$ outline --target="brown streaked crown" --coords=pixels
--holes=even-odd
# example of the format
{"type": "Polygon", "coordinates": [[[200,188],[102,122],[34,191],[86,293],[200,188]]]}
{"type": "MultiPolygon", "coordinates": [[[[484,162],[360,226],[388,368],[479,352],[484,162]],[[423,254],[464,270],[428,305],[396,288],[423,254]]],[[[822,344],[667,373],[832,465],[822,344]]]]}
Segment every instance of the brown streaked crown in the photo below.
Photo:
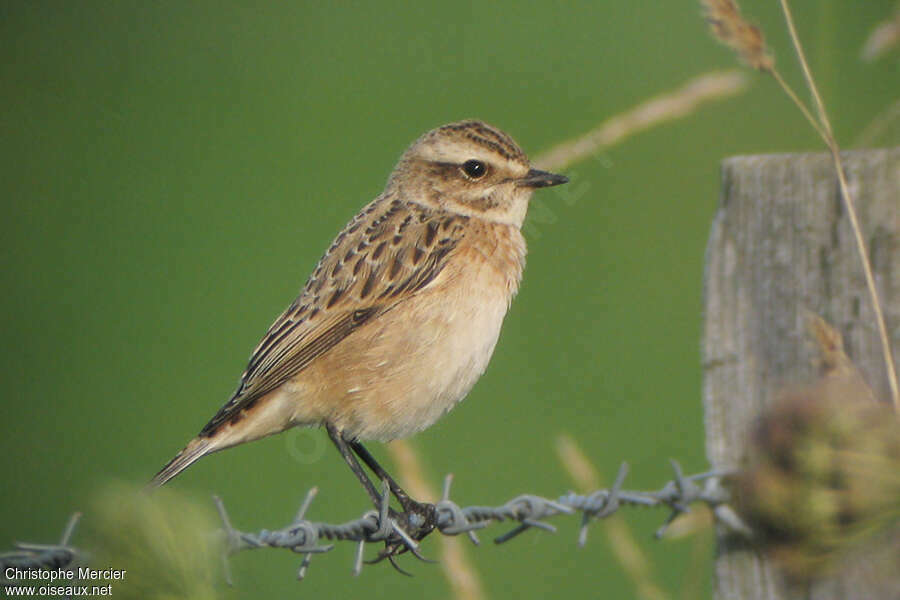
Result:
{"type": "Polygon", "coordinates": [[[442,138],[447,140],[457,137],[461,140],[466,140],[493,152],[512,162],[516,162],[526,167],[530,164],[527,156],[510,136],[497,128],[478,120],[470,119],[448,124],[437,128],[423,135],[415,144],[419,144],[434,138],[442,138]]]}

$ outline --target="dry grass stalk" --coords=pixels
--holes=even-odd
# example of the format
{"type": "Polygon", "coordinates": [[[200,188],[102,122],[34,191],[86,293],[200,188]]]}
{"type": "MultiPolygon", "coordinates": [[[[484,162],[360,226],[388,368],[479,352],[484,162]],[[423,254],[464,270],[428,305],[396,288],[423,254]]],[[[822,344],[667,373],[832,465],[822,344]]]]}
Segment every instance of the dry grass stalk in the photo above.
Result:
{"type": "MultiPolygon", "coordinates": [[[[478,572],[465,553],[461,537],[439,536],[442,548],[440,565],[453,591],[453,597],[462,600],[481,600],[486,597],[478,572]]],[[[407,440],[400,439],[389,443],[387,447],[400,475],[400,479],[411,496],[422,501],[435,502],[440,497],[435,488],[426,481],[423,469],[417,453],[407,440]]]]}
{"type": "Polygon", "coordinates": [[[842,335],[821,317],[809,311],[807,315],[807,323],[809,331],[817,343],[822,356],[821,363],[824,379],[838,379],[849,382],[858,393],[860,398],[872,402],[877,402],[876,396],[856,366],[845,352],[842,335]]]}
{"type": "Polygon", "coordinates": [[[840,156],[840,150],[823,102],[813,77],[795,26],[788,0],[780,0],[789,33],[803,71],[806,82],[814,100],[821,126],[824,132],[822,136],[832,155],[838,177],[843,199],[856,242],[875,316],[885,362],[892,399],[895,412],[900,413],[900,388],[894,366],[889,338],[866,247],[858,220],[854,199],[850,193],[843,162],[840,156]]]}
{"type": "Polygon", "coordinates": [[[708,24],[713,37],[736,52],[740,60],[749,66],[773,76],[779,84],[801,111],[806,119],[821,135],[825,135],[819,124],[793,90],[782,77],[775,64],[774,57],[766,45],[761,30],[744,19],[736,2],[732,0],[700,0],[708,24]]]}
{"type": "Polygon", "coordinates": [[[761,30],[744,19],[736,2],[732,0],[701,0],[705,13],[705,17],[715,37],[734,50],[743,62],[752,68],[766,72],[771,71],[774,67],[774,59],[766,44],[761,30]]]}
{"type": "Polygon", "coordinates": [[[797,33],[788,0],[779,0],[793,45],[802,69],[807,86],[813,98],[817,116],[813,117],[810,111],[780,74],[773,60],[766,61],[762,56],[772,57],[765,46],[761,32],[747,32],[756,29],[744,20],[734,0],[700,0],[706,12],[713,36],[737,51],[742,60],[772,75],[827,145],[831,154],[838,177],[839,185],[861,261],[881,343],[895,412],[900,413],[900,389],[892,357],[890,342],[867,251],[859,223],[854,200],[850,192],[843,163],[840,156],[840,149],[834,136],[832,127],[797,33]]]}
{"type": "MultiPolygon", "coordinates": [[[[614,515],[604,521],[607,535],[613,553],[635,586],[638,597],[647,600],[668,600],[668,595],[652,581],[650,564],[625,522],[618,515],[614,515]]],[[[564,434],[557,436],[556,450],[561,462],[582,493],[589,493],[601,487],[599,473],[571,436],[564,434]]]]}
{"type": "Polygon", "coordinates": [[[686,116],[694,111],[705,102],[722,99],[738,94],[747,87],[747,79],[737,71],[705,73],[689,81],[678,89],[652,98],[625,112],[608,119],[592,130],[574,139],[559,144],[535,158],[534,163],[541,168],[551,170],[561,170],[635,134],[665,122],[686,116]]]}
{"type": "Polygon", "coordinates": [[[875,60],[893,48],[900,44],[900,4],[899,2],[892,16],[876,26],[865,42],[861,51],[861,58],[865,61],[870,62],[875,60]]]}

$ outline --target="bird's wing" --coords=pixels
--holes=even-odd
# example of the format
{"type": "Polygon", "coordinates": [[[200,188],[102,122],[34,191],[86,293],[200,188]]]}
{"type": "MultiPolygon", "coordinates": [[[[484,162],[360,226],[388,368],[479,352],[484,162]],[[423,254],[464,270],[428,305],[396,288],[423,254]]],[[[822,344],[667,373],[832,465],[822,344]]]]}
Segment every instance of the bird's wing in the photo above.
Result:
{"type": "Polygon", "coordinates": [[[298,298],[273,324],[254,351],[236,392],[201,431],[200,436],[211,436],[225,423],[236,419],[257,400],[297,375],[313,361],[370,321],[408,299],[435,279],[442,271],[464,235],[466,217],[409,204],[388,196],[382,196],[371,203],[342,230],[319,263],[298,298]]]}

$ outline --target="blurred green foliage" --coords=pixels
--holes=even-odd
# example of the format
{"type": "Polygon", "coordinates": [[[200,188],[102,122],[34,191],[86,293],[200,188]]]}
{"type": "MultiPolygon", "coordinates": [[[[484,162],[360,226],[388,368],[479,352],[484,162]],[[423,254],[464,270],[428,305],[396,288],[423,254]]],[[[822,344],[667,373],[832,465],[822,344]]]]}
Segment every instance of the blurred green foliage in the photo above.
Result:
{"type": "MultiPolygon", "coordinates": [[[[87,2],[9,1],[0,6],[0,83],[2,87],[3,311],[0,549],[18,540],[53,541],[73,510],[86,508],[94,491],[114,477],[143,483],[191,437],[226,399],[258,338],[295,293],[339,227],[380,190],[396,158],[419,133],[464,116],[482,118],[510,132],[533,155],[701,72],[735,66],[733,56],[708,37],[695,1],[565,3],[415,3],[87,2]]],[[[666,458],[677,457],[690,472],[704,469],[699,353],[703,251],[718,192],[718,161],[731,154],[821,149],[810,129],[770,79],[753,73],[748,93],[640,135],[567,171],[580,192],[572,203],[553,189],[539,192],[553,216],[529,227],[529,266],[488,372],[460,408],[415,440],[435,482],[446,472],[456,472],[455,497],[462,504],[501,503],[520,492],[559,495],[572,485],[552,452],[557,433],[571,432],[609,480],[623,459],[633,466],[627,488],[656,488],[669,474],[666,458]]],[[[286,525],[309,486],[321,486],[309,518],[336,521],[355,517],[367,509],[365,496],[320,432],[286,434],[205,459],[178,479],[174,486],[224,497],[236,527],[254,529],[286,525]]],[[[892,12],[895,1],[795,1],[795,16],[841,141],[847,144],[900,94],[897,52],[872,63],[861,63],[858,53],[869,32],[892,12]]],[[[576,521],[559,518],[559,534],[532,532],[509,544],[471,549],[490,597],[540,598],[550,596],[633,597],[633,587],[614,560],[598,524],[584,550],[575,548],[576,521]]],[[[403,560],[416,578],[402,578],[382,563],[351,579],[352,548],[347,544],[314,561],[306,582],[293,581],[299,557],[273,550],[235,557],[233,597],[447,597],[450,592],[439,567],[403,560]]],[[[711,541],[653,542],[650,535],[665,515],[631,510],[625,516],[651,560],[657,581],[674,599],[709,596],[711,541]]],[[[802,85],[776,2],[743,2],[744,12],[766,31],[784,76],[802,85]]],[[[424,554],[435,555],[437,544],[427,541],[424,554]]]]}
{"type": "Polygon", "coordinates": [[[124,571],[122,579],[111,584],[114,596],[128,600],[173,600],[185,598],[200,600],[217,598],[223,577],[221,555],[223,538],[210,534],[217,526],[210,504],[170,488],[148,495],[138,486],[112,483],[101,488],[94,496],[90,505],[90,516],[85,527],[85,544],[90,550],[89,564],[124,571]]]}

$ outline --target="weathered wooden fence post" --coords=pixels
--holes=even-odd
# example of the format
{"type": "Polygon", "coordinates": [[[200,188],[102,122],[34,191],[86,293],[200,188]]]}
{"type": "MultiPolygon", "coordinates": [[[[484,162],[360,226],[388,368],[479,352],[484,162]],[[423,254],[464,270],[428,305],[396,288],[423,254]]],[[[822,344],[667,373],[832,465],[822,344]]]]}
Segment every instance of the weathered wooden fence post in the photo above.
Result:
{"type": "MultiPolygon", "coordinates": [[[[704,393],[707,455],[714,468],[733,468],[743,464],[747,428],[784,386],[812,381],[819,373],[815,363],[819,355],[806,326],[805,311],[817,313],[843,334],[846,350],[877,395],[888,402],[889,394],[885,365],[860,261],[842,201],[830,155],[816,154],[733,157],[723,162],[721,200],[708,243],[705,274],[704,393]]],[[[850,151],[843,155],[895,355],[900,354],[900,149],[850,151]]],[[[715,599],[781,599],[794,597],[767,560],[736,540],[720,534],[715,567],[714,595],[715,599]]],[[[844,574],[817,583],[801,596],[819,600],[900,598],[900,557],[890,577],[874,577],[863,560],[851,560],[844,574]]]]}

